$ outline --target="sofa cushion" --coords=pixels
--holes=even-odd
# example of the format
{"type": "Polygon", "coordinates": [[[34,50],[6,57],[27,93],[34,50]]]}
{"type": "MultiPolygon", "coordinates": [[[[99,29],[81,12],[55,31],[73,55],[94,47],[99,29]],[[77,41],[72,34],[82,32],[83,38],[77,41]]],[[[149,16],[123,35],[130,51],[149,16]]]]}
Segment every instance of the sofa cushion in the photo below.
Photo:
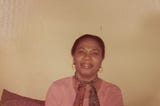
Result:
{"type": "Polygon", "coordinates": [[[45,102],[42,100],[35,99],[28,97],[22,96],[15,93],[9,91],[5,89],[4,89],[2,93],[1,102],[1,106],[44,106],[45,102]]]}

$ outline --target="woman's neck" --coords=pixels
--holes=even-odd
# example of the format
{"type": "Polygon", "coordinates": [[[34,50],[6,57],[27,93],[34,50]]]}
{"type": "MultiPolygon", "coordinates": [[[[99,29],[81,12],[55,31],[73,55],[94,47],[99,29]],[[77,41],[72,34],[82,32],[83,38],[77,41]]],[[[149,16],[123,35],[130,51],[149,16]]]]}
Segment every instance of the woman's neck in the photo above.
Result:
{"type": "Polygon", "coordinates": [[[83,81],[89,82],[94,80],[98,79],[98,75],[92,76],[84,76],[77,73],[75,73],[75,76],[78,80],[83,81]]]}

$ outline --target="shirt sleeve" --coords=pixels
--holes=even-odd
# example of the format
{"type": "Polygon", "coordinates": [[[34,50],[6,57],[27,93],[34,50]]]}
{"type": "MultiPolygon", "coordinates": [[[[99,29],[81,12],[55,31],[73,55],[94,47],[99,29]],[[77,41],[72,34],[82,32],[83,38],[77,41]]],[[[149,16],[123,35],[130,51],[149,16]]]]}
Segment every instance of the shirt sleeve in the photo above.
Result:
{"type": "Polygon", "coordinates": [[[113,87],[110,93],[109,102],[110,100],[110,106],[124,106],[123,101],[122,93],[121,92],[120,88],[116,87],[113,87]]]}
{"type": "Polygon", "coordinates": [[[62,93],[60,89],[57,85],[53,83],[48,90],[45,101],[45,106],[61,106],[60,102],[61,104],[61,98],[60,94],[62,93]]]}

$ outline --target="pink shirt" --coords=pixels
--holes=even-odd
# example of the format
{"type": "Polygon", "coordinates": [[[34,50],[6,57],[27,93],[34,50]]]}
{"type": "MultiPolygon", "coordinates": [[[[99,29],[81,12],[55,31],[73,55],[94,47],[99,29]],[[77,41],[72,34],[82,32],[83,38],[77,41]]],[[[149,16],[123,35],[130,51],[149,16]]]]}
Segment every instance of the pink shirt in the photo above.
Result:
{"type": "MultiPolygon", "coordinates": [[[[65,78],[58,80],[54,82],[53,83],[50,87],[46,96],[46,99],[45,106],[73,106],[73,104],[75,99],[76,93],[73,87],[72,81],[72,77],[69,77],[65,78]]],[[[107,82],[103,81],[102,82],[101,86],[98,92],[98,97],[100,102],[100,106],[123,106],[123,103],[121,91],[117,86],[107,82]]],[[[84,101],[84,105],[82,106],[88,106],[88,99],[86,99],[84,101]]]]}

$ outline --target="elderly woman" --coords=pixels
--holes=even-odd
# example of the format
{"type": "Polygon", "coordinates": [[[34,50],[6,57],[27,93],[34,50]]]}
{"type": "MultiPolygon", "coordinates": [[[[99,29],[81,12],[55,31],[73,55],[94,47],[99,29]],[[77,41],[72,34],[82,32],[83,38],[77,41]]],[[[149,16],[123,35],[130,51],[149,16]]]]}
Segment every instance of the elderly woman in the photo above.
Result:
{"type": "Polygon", "coordinates": [[[102,68],[102,62],[105,56],[105,46],[103,40],[99,37],[94,35],[86,34],[81,36],[75,41],[71,50],[71,54],[73,58],[73,65],[75,72],[76,73],[72,76],[61,79],[54,82],[53,83],[50,87],[47,94],[46,99],[45,106],[123,106],[123,103],[121,91],[117,86],[111,83],[107,82],[102,79],[98,77],[98,73],[102,68]]]}

